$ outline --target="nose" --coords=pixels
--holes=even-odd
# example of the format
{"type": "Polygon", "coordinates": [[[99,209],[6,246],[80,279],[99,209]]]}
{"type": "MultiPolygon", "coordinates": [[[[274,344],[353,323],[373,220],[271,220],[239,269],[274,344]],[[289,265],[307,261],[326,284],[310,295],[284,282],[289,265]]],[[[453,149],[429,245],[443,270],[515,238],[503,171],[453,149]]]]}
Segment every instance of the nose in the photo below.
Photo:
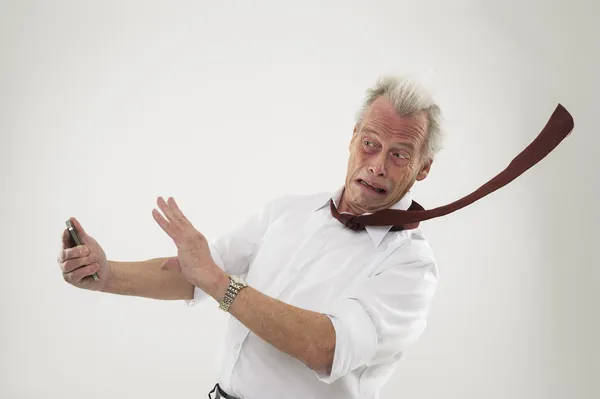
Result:
{"type": "Polygon", "coordinates": [[[371,164],[368,169],[370,173],[378,177],[385,177],[386,175],[386,158],[387,160],[386,154],[382,152],[381,154],[374,158],[371,164]]]}

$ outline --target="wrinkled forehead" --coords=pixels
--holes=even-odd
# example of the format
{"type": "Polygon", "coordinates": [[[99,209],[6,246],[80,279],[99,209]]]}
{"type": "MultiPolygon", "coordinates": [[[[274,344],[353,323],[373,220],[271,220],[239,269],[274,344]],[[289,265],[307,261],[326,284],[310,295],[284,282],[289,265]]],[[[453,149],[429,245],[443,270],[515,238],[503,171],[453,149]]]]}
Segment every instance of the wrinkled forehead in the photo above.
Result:
{"type": "Polygon", "coordinates": [[[363,132],[370,132],[380,136],[401,138],[409,136],[413,136],[417,139],[426,134],[427,124],[427,116],[424,111],[414,115],[400,115],[394,108],[390,101],[384,97],[379,97],[371,104],[365,112],[358,127],[363,132]]]}

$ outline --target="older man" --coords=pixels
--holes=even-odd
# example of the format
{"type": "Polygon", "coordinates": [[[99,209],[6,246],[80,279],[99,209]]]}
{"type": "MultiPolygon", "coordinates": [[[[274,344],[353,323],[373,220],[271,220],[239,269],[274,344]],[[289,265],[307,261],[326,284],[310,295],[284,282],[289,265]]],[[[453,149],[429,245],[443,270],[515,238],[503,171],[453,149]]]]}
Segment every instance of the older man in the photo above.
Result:
{"type": "Polygon", "coordinates": [[[367,226],[363,229],[350,229],[342,220],[343,215],[371,214],[384,209],[406,210],[412,205],[411,186],[428,176],[434,156],[440,147],[439,108],[424,89],[404,78],[385,77],[369,90],[353,131],[345,183],[333,192],[310,195],[287,195],[273,200],[243,224],[210,243],[191,225],[172,198],[159,198],[153,216],[162,229],[172,238],[178,249],[177,257],[134,262],[109,261],[96,241],[86,233],[76,219],[72,219],[82,236],[83,245],[70,248],[68,231],[63,231],[63,246],[59,260],[65,280],[78,287],[111,293],[163,299],[185,299],[190,305],[212,297],[221,309],[230,313],[217,384],[211,393],[214,397],[269,398],[376,398],[404,351],[422,335],[437,282],[437,268],[431,248],[419,228],[397,229],[392,226],[367,226]],[[96,272],[99,280],[90,278],[96,272]]]}

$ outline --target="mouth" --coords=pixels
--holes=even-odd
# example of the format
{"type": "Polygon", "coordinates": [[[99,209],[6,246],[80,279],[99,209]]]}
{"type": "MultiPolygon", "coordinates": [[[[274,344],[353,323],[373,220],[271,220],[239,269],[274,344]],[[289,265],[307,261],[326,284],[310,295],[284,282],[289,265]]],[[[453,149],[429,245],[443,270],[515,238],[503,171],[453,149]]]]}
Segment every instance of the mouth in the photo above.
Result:
{"type": "Polygon", "coordinates": [[[375,186],[361,179],[358,179],[357,182],[361,185],[365,187],[375,193],[382,195],[386,194],[386,190],[382,188],[378,187],[375,186]]]}

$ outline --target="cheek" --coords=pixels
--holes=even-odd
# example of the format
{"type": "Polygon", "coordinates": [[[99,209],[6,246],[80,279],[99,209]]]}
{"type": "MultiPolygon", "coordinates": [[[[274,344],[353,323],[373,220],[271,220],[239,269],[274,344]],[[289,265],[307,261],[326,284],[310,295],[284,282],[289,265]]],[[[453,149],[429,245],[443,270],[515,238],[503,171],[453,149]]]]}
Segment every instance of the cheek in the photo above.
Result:
{"type": "Polygon", "coordinates": [[[350,169],[354,171],[358,169],[363,165],[364,165],[366,159],[365,154],[361,153],[357,153],[359,154],[355,154],[350,158],[349,163],[350,169]]]}
{"type": "Polygon", "coordinates": [[[352,156],[348,161],[347,170],[347,179],[352,179],[354,175],[355,175],[358,168],[357,166],[357,162],[356,157],[352,156]]]}
{"type": "Polygon", "coordinates": [[[412,174],[411,168],[407,165],[403,167],[397,167],[393,174],[390,175],[390,179],[396,188],[396,190],[403,190],[404,186],[403,182],[409,178],[412,174]]]}
{"type": "Polygon", "coordinates": [[[355,164],[358,165],[363,165],[366,163],[370,156],[370,154],[363,152],[358,152],[358,153],[355,158],[355,164]]]}

